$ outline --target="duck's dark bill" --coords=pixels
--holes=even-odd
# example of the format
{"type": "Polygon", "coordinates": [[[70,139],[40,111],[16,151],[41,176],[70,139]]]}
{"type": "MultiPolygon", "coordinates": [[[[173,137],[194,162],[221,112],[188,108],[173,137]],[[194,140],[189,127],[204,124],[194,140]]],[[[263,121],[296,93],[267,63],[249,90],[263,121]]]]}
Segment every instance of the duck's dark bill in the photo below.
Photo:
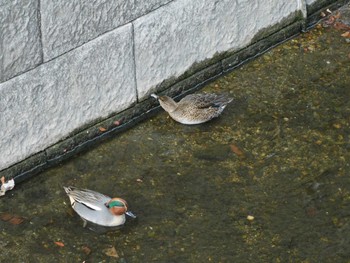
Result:
{"type": "Polygon", "coordinates": [[[136,217],[131,211],[127,211],[126,214],[127,215],[133,218],[137,218],[136,217]]]}

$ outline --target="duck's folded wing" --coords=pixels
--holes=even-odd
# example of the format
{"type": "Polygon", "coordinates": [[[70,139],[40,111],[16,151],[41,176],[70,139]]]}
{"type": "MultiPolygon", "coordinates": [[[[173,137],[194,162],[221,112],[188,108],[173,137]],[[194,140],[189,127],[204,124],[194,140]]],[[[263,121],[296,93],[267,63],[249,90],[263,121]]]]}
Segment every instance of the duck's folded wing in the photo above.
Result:
{"type": "Polygon", "coordinates": [[[199,94],[191,94],[182,99],[182,102],[191,103],[191,104],[196,106],[196,108],[201,108],[201,109],[205,108],[214,107],[220,107],[232,101],[232,99],[227,97],[226,95],[221,94],[219,95],[210,93],[208,94],[201,93],[199,94]]]}
{"type": "MultiPolygon", "coordinates": [[[[66,187],[65,189],[67,193],[71,200],[71,201],[74,200],[74,203],[78,203],[82,204],[88,208],[99,211],[105,209],[105,203],[107,203],[111,198],[105,195],[91,190],[85,189],[81,189],[73,187],[66,187]]],[[[72,206],[74,206],[73,202],[72,201],[72,206]]]]}

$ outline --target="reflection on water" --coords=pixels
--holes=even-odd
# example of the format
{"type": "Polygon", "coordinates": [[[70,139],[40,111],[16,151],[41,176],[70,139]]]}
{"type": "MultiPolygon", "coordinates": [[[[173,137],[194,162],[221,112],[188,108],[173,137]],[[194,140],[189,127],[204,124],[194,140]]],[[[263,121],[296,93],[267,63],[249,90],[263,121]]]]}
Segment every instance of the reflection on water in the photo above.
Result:
{"type": "Polygon", "coordinates": [[[205,87],[204,91],[229,92],[235,99],[225,110],[221,117],[203,125],[185,126],[175,122],[164,112],[86,153],[19,185],[0,200],[0,211],[23,217],[25,222],[18,224],[1,221],[0,262],[123,262],[346,262],[350,257],[350,183],[349,179],[350,119],[350,47],[337,31],[331,28],[318,28],[276,48],[250,63],[205,87]],[[104,234],[98,234],[82,227],[83,222],[70,208],[68,199],[63,189],[64,185],[72,185],[126,198],[130,208],[139,217],[135,220],[129,220],[122,229],[104,234]]]}

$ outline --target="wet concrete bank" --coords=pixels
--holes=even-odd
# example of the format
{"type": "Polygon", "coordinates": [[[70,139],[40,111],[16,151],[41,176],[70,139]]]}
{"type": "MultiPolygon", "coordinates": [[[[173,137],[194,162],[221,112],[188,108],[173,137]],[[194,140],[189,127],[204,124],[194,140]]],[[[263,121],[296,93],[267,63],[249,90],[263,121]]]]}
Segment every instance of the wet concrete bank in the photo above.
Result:
{"type": "Polygon", "coordinates": [[[235,100],[227,106],[221,117],[203,125],[186,126],[173,122],[164,111],[88,151],[66,161],[17,186],[2,198],[0,204],[0,262],[31,262],[243,262],[347,262],[349,258],[350,208],[350,153],[350,99],[350,48],[346,30],[330,18],[326,23],[296,37],[205,86],[203,92],[229,93],[235,100]],[[68,198],[62,188],[66,185],[74,185],[125,198],[131,210],[138,216],[137,220],[128,220],[124,229],[103,234],[97,234],[82,227],[82,221],[71,211],[68,198]]]}

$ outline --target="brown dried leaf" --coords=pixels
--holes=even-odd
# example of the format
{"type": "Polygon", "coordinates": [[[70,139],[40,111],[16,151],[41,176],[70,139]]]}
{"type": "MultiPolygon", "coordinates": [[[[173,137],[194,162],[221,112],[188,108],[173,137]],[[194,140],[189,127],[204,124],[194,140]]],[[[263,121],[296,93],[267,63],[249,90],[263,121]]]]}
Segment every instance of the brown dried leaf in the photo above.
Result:
{"type": "Polygon", "coordinates": [[[346,38],[350,38],[350,31],[348,31],[342,34],[341,35],[341,36],[346,38]]]}
{"type": "Polygon", "coordinates": [[[83,245],[82,250],[86,255],[89,255],[91,253],[91,249],[87,246],[84,246],[83,245]]]}
{"type": "Polygon", "coordinates": [[[108,131],[107,130],[107,129],[103,127],[99,127],[99,131],[102,132],[108,131]]]}
{"type": "Polygon", "coordinates": [[[24,218],[20,216],[4,212],[0,214],[0,220],[7,222],[13,225],[18,225],[24,222],[25,218],[24,218]]]}
{"type": "Polygon", "coordinates": [[[12,217],[13,219],[13,215],[9,213],[3,212],[5,213],[1,213],[0,215],[0,219],[3,221],[9,221],[12,217]]]}
{"type": "Polygon", "coordinates": [[[22,217],[15,215],[8,221],[8,222],[12,224],[13,225],[18,225],[23,223],[25,219],[22,217]]]}
{"type": "Polygon", "coordinates": [[[334,14],[335,19],[339,19],[341,16],[341,14],[338,10],[335,15],[334,14]]]}
{"type": "Polygon", "coordinates": [[[244,153],[240,148],[233,144],[231,144],[230,147],[232,151],[233,152],[237,155],[240,156],[244,156],[244,153]]]}
{"type": "Polygon", "coordinates": [[[3,176],[2,175],[1,179],[0,179],[2,184],[5,184],[5,177],[3,176]]]}
{"type": "Polygon", "coordinates": [[[333,25],[334,28],[338,30],[350,30],[350,26],[347,25],[341,22],[335,22],[333,25]]]}
{"type": "Polygon", "coordinates": [[[107,248],[102,251],[108,256],[112,257],[119,258],[119,256],[115,248],[116,247],[110,247],[112,248],[107,248]]]}
{"type": "Polygon", "coordinates": [[[327,20],[324,21],[324,24],[328,25],[332,25],[335,21],[335,17],[334,16],[330,16],[327,20]]]}
{"type": "Polygon", "coordinates": [[[63,242],[57,241],[53,242],[58,246],[60,247],[64,247],[65,246],[63,242]]]}

